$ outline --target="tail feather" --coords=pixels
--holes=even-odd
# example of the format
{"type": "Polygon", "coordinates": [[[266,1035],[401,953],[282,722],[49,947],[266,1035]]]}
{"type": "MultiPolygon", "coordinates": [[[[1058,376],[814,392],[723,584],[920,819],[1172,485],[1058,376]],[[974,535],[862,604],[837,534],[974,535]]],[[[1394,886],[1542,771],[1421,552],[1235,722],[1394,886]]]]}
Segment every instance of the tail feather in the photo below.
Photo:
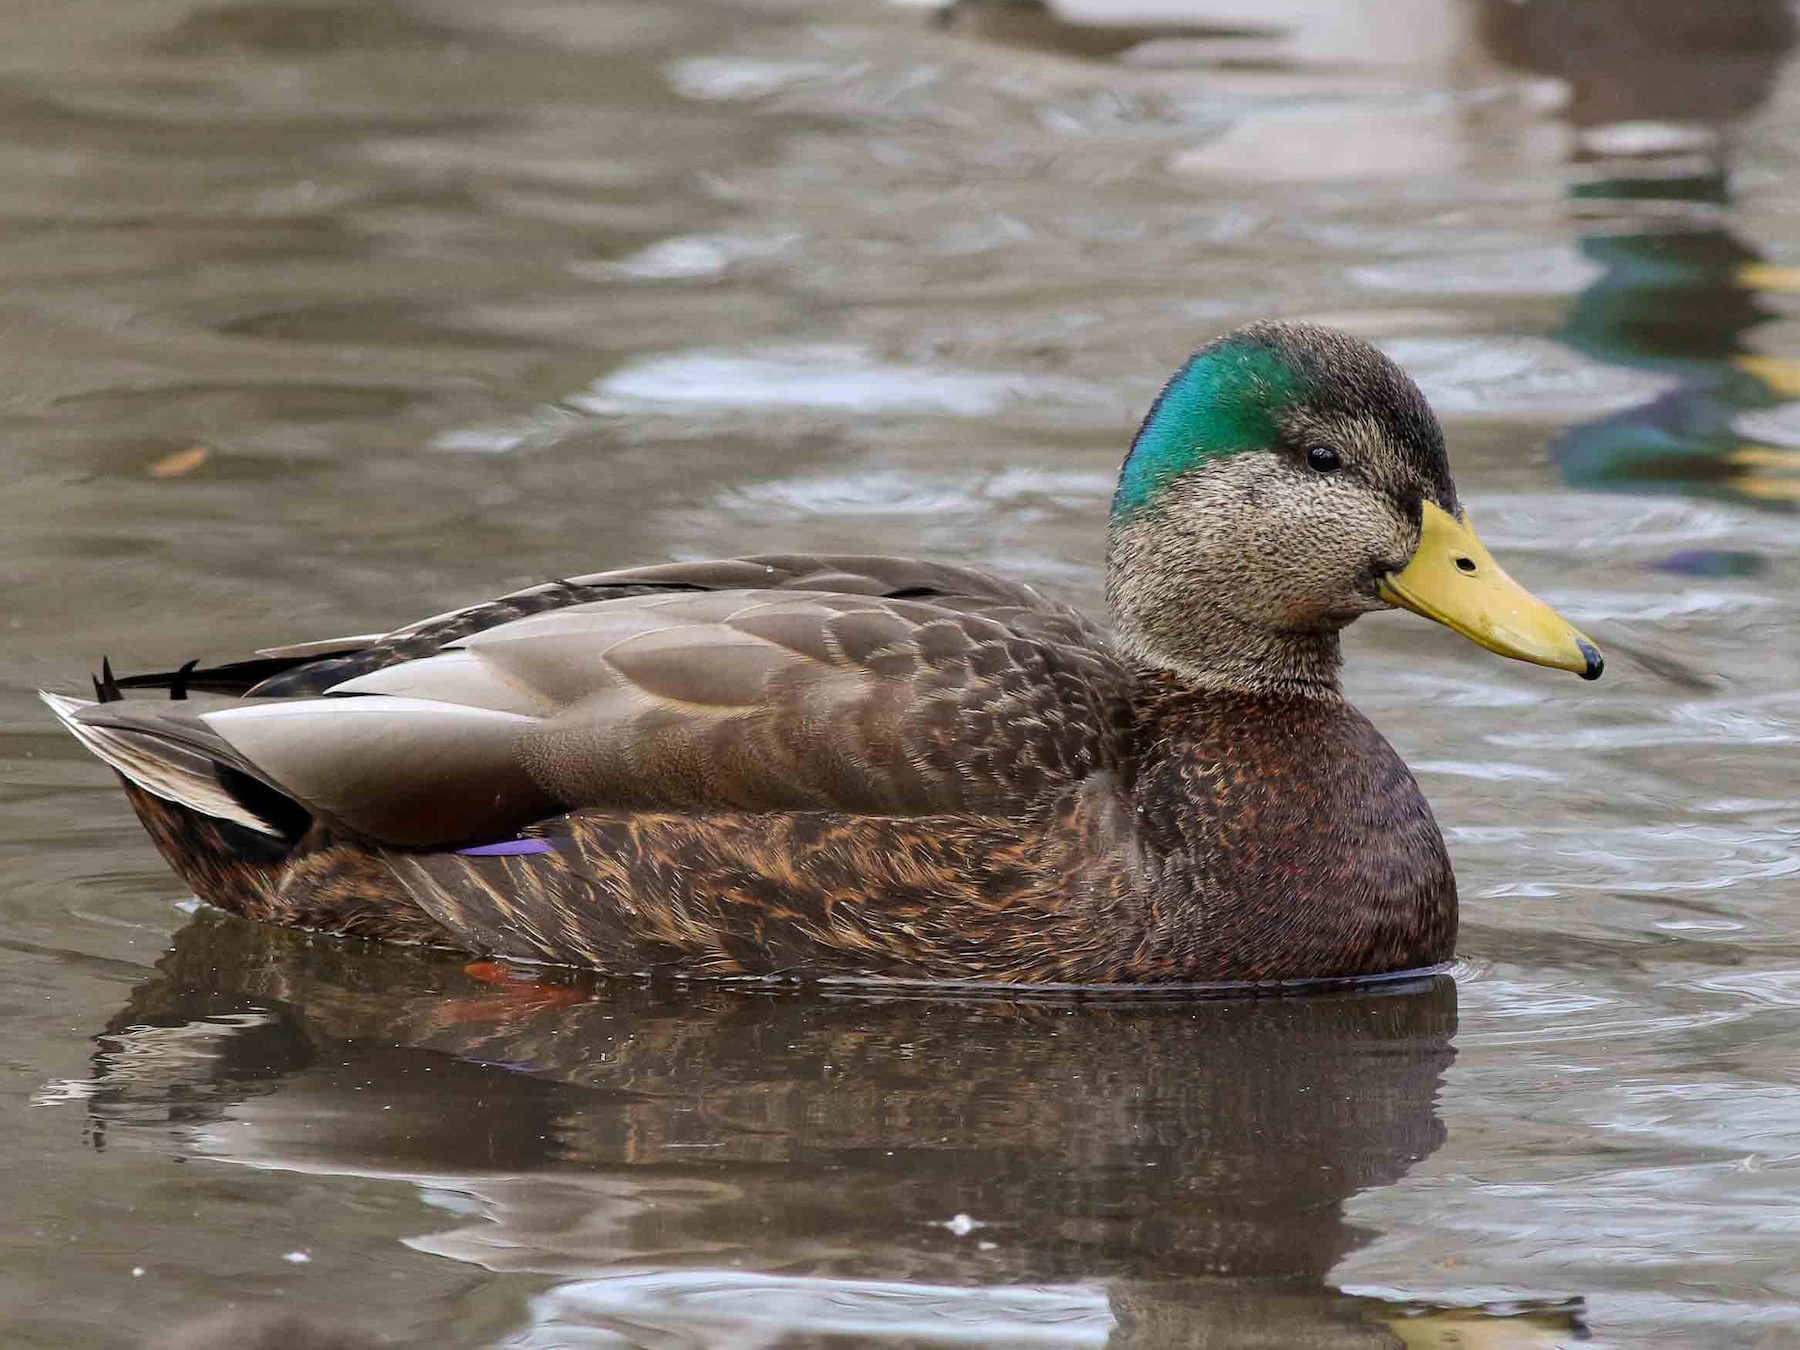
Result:
{"type": "Polygon", "coordinates": [[[115,680],[111,687],[114,691],[156,689],[167,689],[178,698],[191,691],[238,695],[245,694],[260,682],[319,658],[311,657],[276,656],[256,658],[201,668],[197,662],[191,662],[178,669],[121,677],[115,680]]]}
{"type": "MultiPolygon", "coordinates": [[[[233,822],[264,834],[283,838],[291,832],[276,818],[272,798],[256,809],[244,799],[246,774],[223,757],[215,754],[173,725],[163,729],[146,719],[137,725],[112,701],[94,702],[39,691],[39,696],[84,747],[144,791],[211,817],[233,822]],[[104,721],[84,713],[105,707],[104,721]]],[[[270,798],[268,788],[254,795],[270,798]]]]}
{"type": "MultiPolygon", "coordinates": [[[[189,690],[238,696],[244,695],[266,680],[312,664],[353,655],[383,638],[379,633],[292,644],[259,650],[254,658],[205,666],[195,659],[174,670],[150,672],[112,679],[108,669],[104,686],[116,697],[124,696],[117,691],[136,689],[168,689],[174,699],[184,698],[189,690]]],[[[103,681],[96,681],[96,691],[103,689],[103,681]]]]}

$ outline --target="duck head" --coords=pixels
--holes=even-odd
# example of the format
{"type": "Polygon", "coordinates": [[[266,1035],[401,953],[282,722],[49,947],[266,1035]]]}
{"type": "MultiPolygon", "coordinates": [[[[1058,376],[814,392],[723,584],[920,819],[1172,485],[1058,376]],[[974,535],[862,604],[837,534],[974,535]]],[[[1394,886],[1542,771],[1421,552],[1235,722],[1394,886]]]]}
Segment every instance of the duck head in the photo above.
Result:
{"type": "Polygon", "coordinates": [[[1202,348],[1166,385],[1132,443],[1113,498],[1108,554],[1108,591],[1122,647],[1136,659],[1203,686],[1307,693],[1335,690],[1340,629],[1363,613],[1398,606],[1439,622],[1502,655],[1598,678],[1603,662],[1595,644],[1507,575],[1481,544],[1458,500],[1438,422],[1417,387],[1394,363],[1360,339],[1309,323],[1261,322],[1233,331],[1202,348]]]}

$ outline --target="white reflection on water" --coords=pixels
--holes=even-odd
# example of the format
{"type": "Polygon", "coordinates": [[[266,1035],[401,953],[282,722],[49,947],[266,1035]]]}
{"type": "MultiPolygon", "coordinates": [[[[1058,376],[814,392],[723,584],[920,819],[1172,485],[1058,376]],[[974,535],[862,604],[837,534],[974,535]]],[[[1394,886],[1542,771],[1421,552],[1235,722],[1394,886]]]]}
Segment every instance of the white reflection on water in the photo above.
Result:
{"type": "Polygon", "coordinates": [[[642,1344],[644,1335],[680,1336],[684,1343],[752,1350],[786,1344],[796,1335],[851,1337],[925,1345],[988,1345],[1066,1347],[1103,1347],[1116,1323],[1104,1287],[1079,1285],[952,1286],[840,1278],[804,1277],[721,1270],[630,1270],[564,1284],[531,1301],[531,1327],[499,1343],[507,1350],[583,1350],[642,1344]],[[608,1321],[631,1326],[632,1339],[604,1329],[608,1321]]]}
{"type": "Polygon", "coordinates": [[[1498,252],[1461,252],[1445,257],[1422,257],[1350,268],[1349,276],[1356,283],[1374,290],[1425,296],[1541,296],[1573,294],[1595,281],[1603,270],[1567,245],[1548,248],[1507,250],[1498,252]]]}
{"type": "MultiPolygon", "coordinates": [[[[550,445],[592,419],[655,416],[690,418],[742,414],[803,412],[840,420],[865,415],[932,415],[966,419],[991,417],[1020,405],[1042,406],[1045,416],[1094,420],[1118,415],[1123,405],[1116,391],[1079,379],[1029,374],[993,374],[884,361],[865,348],[848,343],[764,347],[745,352],[696,350],[657,356],[630,363],[581,391],[511,422],[443,429],[432,438],[435,449],[495,454],[550,445]]],[[[724,260],[707,245],[684,246],[628,264],[635,268],[663,269],[664,278],[724,260]]]]}
{"type": "Polygon", "coordinates": [[[1521,781],[1558,782],[1566,779],[1567,774],[1549,769],[1501,761],[1423,760],[1410,765],[1416,774],[1439,774],[1497,781],[1521,781]]]}
{"type": "Polygon", "coordinates": [[[1642,404],[1674,386],[1669,378],[1629,368],[1602,364],[1547,339],[1524,337],[1484,338],[1418,336],[1383,341],[1384,350],[1411,373],[1441,417],[1524,417],[1549,420],[1589,417],[1642,404]]]}
{"type": "Polygon", "coordinates": [[[731,234],[687,235],[661,240],[625,258],[601,264],[577,264],[570,269],[577,275],[602,279],[616,275],[646,281],[717,279],[734,264],[779,256],[801,242],[798,232],[787,231],[758,235],[731,234]]]}
{"type": "Polygon", "coordinates": [[[818,516],[905,515],[938,518],[947,512],[983,516],[998,508],[1029,514],[1037,504],[1067,509],[1102,509],[1113,488],[1113,475],[1023,468],[970,480],[941,475],[929,477],[897,470],[873,470],[857,473],[826,474],[744,485],[721,493],[715,504],[722,511],[753,511],[763,518],[798,520],[818,516]]]}
{"type": "Polygon", "coordinates": [[[591,392],[572,396],[567,402],[583,411],[598,414],[799,408],[861,413],[933,413],[961,417],[990,417],[1012,403],[1030,399],[1076,404],[1106,397],[1101,391],[1082,381],[1042,376],[994,375],[881,361],[867,350],[848,345],[822,344],[766,348],[751,352],[695,351],[654,358],[628,366],[597,382],[591,392]]]}

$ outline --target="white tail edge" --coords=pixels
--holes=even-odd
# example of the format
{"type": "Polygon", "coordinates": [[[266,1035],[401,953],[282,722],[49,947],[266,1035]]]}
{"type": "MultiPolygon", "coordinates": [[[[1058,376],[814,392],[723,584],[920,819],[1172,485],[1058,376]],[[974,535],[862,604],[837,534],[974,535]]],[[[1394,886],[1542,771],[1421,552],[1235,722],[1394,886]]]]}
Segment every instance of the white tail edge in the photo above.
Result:
{"type": "Polygon", "coordinates": [[[218,780],[215,763],[198,752],[143,732],[92,724],[80,719],[79,714],[96,703],[39,690],[39,696],[64,726],[87,750],[147,793],[208,816],[242,825],[258,832],[279,837],[281,832],[232,796],[218,780]]]}

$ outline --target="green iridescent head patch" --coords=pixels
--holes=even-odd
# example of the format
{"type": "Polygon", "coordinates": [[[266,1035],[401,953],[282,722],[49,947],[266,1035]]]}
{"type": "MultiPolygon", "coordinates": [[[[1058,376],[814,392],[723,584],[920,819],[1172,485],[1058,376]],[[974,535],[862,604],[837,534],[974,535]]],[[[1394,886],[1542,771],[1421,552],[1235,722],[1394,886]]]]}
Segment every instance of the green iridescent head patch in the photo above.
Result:
{"type": "Polygon", "coordinates": [[[1142,425],[1123,466],[1113,500],[1114,518],[1124,517],[1148,505],[1170,481],[1206,461],[1273,446],[1278,436],[1280,415],[1302,395],[1301,372],[1261,340],[1227,340],[1202,349],[1167,384],[1142,425]]]}

